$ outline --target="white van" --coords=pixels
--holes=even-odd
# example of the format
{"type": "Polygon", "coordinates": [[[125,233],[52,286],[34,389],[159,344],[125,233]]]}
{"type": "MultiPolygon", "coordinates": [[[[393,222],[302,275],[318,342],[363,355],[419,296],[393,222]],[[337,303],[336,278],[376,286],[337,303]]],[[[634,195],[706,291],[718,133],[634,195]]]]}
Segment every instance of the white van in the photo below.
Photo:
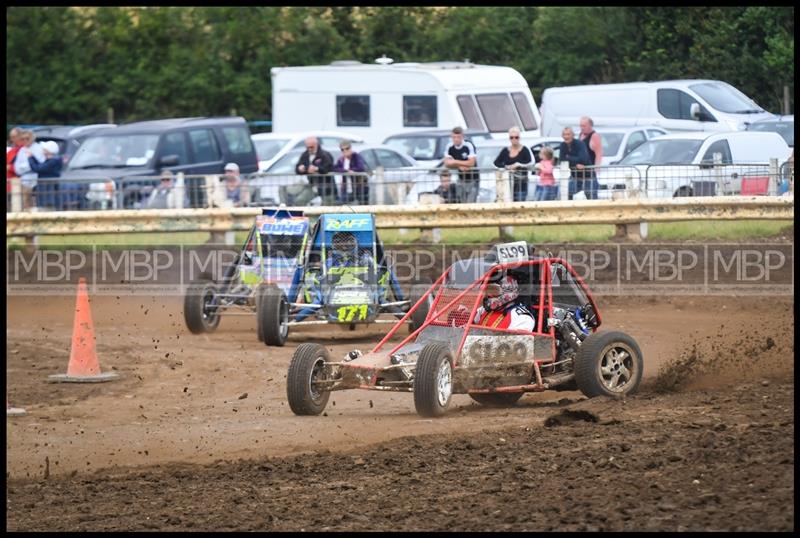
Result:
{"type": "Polygon", "coordinates": [[[541,132],[539,111],[526,81],[517,71],[510,67],[479,65],[467,62],[389,63],[391,59],[381,59],[380,64],[365,64],[355,61],[337,61],[327,66],[277,67],[271,69],[272,87],[272,132],[319,130],[345,130],[361,136],[369,143],[379,144],[391,134],[434,129],[450,129],[457,126],[477,131],[488,131],[498,138],[505,137],[509,128],[517,124],[525,136],[538,136],[541,132]]]}
{"type": "Polygon", "coordinates": [[[612,197],[611,192],[626,189],[619,181],[626,169],[632,172],[633,188],[639,189],[651,197],[694,196],[698,195],[751,193],[766,194],[769,186],[769,159],[777,159],[779,164],[785,162],[792,150],[778,133],[770,132],[733,131],[724,133],[677,133],[660,136],[644,143],[632,151],[614,167],[605,171],[605,177],[598,177],[600,198],[612,197]]]}
{"type": "Polygon", "coordinates": [[[656,125],[671,132],[690,131],[721,131],[744,130],[748,124],[758,120],[775,117],[733,86],[724,82],[712,80],[669,80],[669,81],[590,85],[547,88],[542,95],[542,131],[545,136],[559,136],[564,127],[578,125],[581,116],[591,116],[595,126],[627,126],[656,125]]]}

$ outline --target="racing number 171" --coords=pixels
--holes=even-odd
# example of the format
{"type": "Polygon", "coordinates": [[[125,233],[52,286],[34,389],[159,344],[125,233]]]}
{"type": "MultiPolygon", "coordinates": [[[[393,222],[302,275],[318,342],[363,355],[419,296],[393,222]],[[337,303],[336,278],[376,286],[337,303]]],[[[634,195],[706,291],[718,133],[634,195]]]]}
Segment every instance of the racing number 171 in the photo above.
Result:
{"type": "Polygon", "coordinates": [[[338,321],[343,322],[350,322],[354,320],[353,318],[358,314],[357,321],[367,317],[368,309],[368,305],[351,305],[349,306],[343,306],[337,309],[338,321]]]}

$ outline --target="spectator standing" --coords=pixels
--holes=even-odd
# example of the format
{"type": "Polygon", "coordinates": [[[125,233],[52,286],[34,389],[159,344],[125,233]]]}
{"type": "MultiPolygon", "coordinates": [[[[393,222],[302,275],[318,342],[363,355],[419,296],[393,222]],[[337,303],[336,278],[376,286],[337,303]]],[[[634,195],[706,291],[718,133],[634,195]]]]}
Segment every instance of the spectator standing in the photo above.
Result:
{"type": "MultiPolygon", "coordinates": [[[[583,173],[583,169],[590,164],[589,156],[585,144],[581,141],[576,139],[573,131],[571,127],[565,127],[562,132],[563,141],[560,145],[559,152],[559,158],[561,162],[569,162],[571,173],[569,184],[568,199],[572,199],[575,193],[579,191],[584,191],[588,199],[590,194],[586,190],[583,173]]],[[[597,194],[595,190],[594,198],[597,194]]]]}
{"type": "Polygon", "coordinates": [[[591,166],[596,167],[584,171],[584,179],[590,182],[590,186],[586,193],[588,198],[597,199],[597,191],[599,186],[597,181],[596,168],[601,166],[603,157],[602,148],[602,136],[593,129],[593,120],[589,117],[585,116],[580,119],[580,139],[586,146],[591,166]]]}
{"type": "Polygon", "coordinates": [[[59,184],[55,181],[38,181],[46,179],[56,179],[60,177],[63,162],[59,155],[59,145],[54,141],[46,141],[40,144],[43,152],[44,159],[40,161],[36,158],[31,150],[26,147],[23,149],[28,159],[30,169],[37,174],[37,183],[33,189],[36,195],[36,206],[42,208],[60,208],[61,204],[58,201],[58,190],[59,184]]]}
{"type": "Polygon", "coordinates": [[[146,208],[151,209],[173,209],[188,206],[188,200],[184,197],[184,203],[180,205],[179,193],[174,184],[174,177],[171,171],[165,170],[161,173],[160,180],[160,184],[152,191],[146,204],[146,208]]]}
{"type": "Polygon", "coordinates": [[[238,164],[231,162],[226,164],[224,169],[225,173],[223,179],[216,184],[213,196],[214,205],[217,207],[241,207],[248,206],[250,202],[249,190],[247,186],[240,178],[240,170],[238,164]]]}
{"type": "Polygon", "coordinates": [[[525,201],[527,197],[529,177],[528,176],[528,169],[533,159],[530,150],[525,146],[521,144],[520,137],[520,129],[515,126],[509,129],[509,134],[510,146],[503,148],[494,162],[495,167],[508,169],[513,181],[513,201],[525,201]]]}
{"type": "MultiPolygon", "coordinates": [[[[369,187],[366,175],[343,175],[341,193],[339,199],[340,203],[352,203],[366,205],[369,203],[369,187]],[[348,193],[348,180],[352,185],[352,193],[348,193]]],[[[352,149],[352,143],[348,140],[343,140],[340,144],[340,148],[342,152],[341,156],[337,160],[333,168],[334,172],[356,172],[364,174],[368,172],[368,168],[362,157],[352,149]]]]}
{"type": "Polygon", "coordinates": [[[451,133],[452,143],[447,146],[445,153],[444,165],[448,168],[459,170],[459,183],[461,187],[465,202],[474,203],[478,198],[480,177],[478,171],[474,168],[477,160],[475,147],[471,142],[464,139],[464,133],[462,127],[454,127],[451,133]]]}
{"type": "Polygon", "coordinates": [[[31,130],[26,129],[20,131],[20,140],[23,147],[18,151],[17,156],[14,161],[14,169],[17,176],[21,178],[23,197],[23,209],[27,209],[33,206],[33,201],[32,201],[34,189],[37,183],[38,174],[31,169],[28,153],[22,148],[26,148],[37,161],[42,162],[45,160],[44,152],[40,144],[36,142],[35,135],[31,130]]]}
{"type": "Polygon", "coordinates": [[[17,127],[13,127],[9,132],[10,149],[7,149],[7,153],[6,157],[7,163],[7,194],[11,193],[11,179],[17,177],[14,167],[14,162],[20,149],[22,146],[20,135],[20,129],[17,127]]]}
{"type": "Polygon", "coordinates": [[[534,201],[539,201],[556,200],[558,197],[558,186],[553,175],[554,163],[553,159],[554,155],[552,148],[545,146],[540,151],[540,162],[535,165],[539,172],[539,180],[535,188],[534,197],[534,201]]]}
{"type": "Polygon", "coordinates": [[[329,175],[333,167],[333,159],[330,153],[321,148],[319,141],[316,137],[310,136],[305,139],[306,150],[301,154],[295,169],[297,174],[306,175],[309,184],[316,189],[322,200],[322,205],[336,205],[336,188],[334,176],[329,175]]]}

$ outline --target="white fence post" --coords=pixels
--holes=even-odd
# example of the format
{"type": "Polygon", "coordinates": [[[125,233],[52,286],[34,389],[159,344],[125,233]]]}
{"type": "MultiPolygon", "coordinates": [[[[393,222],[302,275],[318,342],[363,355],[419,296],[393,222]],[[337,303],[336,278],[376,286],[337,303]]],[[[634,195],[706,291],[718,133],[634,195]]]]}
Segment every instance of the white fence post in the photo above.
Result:
{"type": "Polygon", "coordinates": [[[185,187],[185,176],[183,172],[178,172],[176,179],[176,183],[175,190],[177,198],[176,203],[176,208],[183,208],[184,203],[185,187]]]}
{"type": "Polygon", "coordinates": [[[769,158],[769,169],[768,176],[769,174],[768,190],[767,194],[770,196],[776,196],[778,191],[778,186],[780,182],[780,170],[777,158],[769,158]]]}
{"type": "MultiPolygon", "coordinates": [[[[513,201],[512,188],[512,181],[511,173],[504,170],[498,170],[495,172],[496,176],[496,202],[509,202],[513,201]]],[[[499,226],[499,234],[501,238],[513,236],[514,230],[513,226],[499,226]]]]}
{"type": "Polygon", "coordinates": [[[554,175],[558,182],[559,183],[560,199],[564,201],[569,200],[569,185],[570,173],[568,161],[562,161],[557,169],[554,170],[554,175]]]}
{"type": "Polygon", "coordinates": [[[10,180],[11,184],[11,212],[21,212],[23,207],[22,198],[22,189],[21,180],[19,177],[15,177],[10,180]]]}

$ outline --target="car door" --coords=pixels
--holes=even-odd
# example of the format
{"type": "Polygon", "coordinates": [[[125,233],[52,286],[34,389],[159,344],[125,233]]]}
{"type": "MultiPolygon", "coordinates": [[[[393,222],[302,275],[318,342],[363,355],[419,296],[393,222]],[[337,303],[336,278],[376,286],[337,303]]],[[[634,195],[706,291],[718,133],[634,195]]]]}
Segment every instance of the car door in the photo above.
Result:
{"type": "Polygon", "coordinates": [[[656,91],[657,113],[655,124],[669,131],[716,131],[715,125],[719,122],[715,116],[692,96],[684,91],[672,88],[661,88],[656,91]],[[693,119],[690,110],[692,104],[698,104],[700,108],[700,120],[693,119]]]}
{"type": "Polygon", "coordinates": [[[193,174],[217,174],[224,166],[220,149],[215,137],[211,128],[195,128],[188,131],[188,135],[191,152],[193,174]]]}
{"type": "Polygon", "coordinates": [[[647,137],[644,130],[637,130],[630,133],[625,143],[625,145],[621,155],[620,154],[620,159],[625,157],[629,153],[635,149],[643,143],[647,141],[647,137]]]}
{"type": "Polygon", "coordinates": [[[742,167],[734,165],[730,145],[728,139],[722,138],[710,144],[706,151],[702,154],[700,166],[708,180],[714,182],[716,186],[716,194],[734,194],[740,192],[741,188],[741,179],[742,167]],[[719,163],[716,162],[718,157],[719,163]]]}
{"type": "Polygon", "coordinates": [[[180,130],[165,133],[162,137],[160,142],[160,146],[157,152],[158,157],[156,161],[156,167],[157,171],[166,169],[174,173],[184,172],[182,173],[189,175],[194,173],[194,169],[186,135],[186,131],[180,130]],[[169,159],[177,157],[177,162],[174,164],[164,163],[165,159],[169,159]]]}

